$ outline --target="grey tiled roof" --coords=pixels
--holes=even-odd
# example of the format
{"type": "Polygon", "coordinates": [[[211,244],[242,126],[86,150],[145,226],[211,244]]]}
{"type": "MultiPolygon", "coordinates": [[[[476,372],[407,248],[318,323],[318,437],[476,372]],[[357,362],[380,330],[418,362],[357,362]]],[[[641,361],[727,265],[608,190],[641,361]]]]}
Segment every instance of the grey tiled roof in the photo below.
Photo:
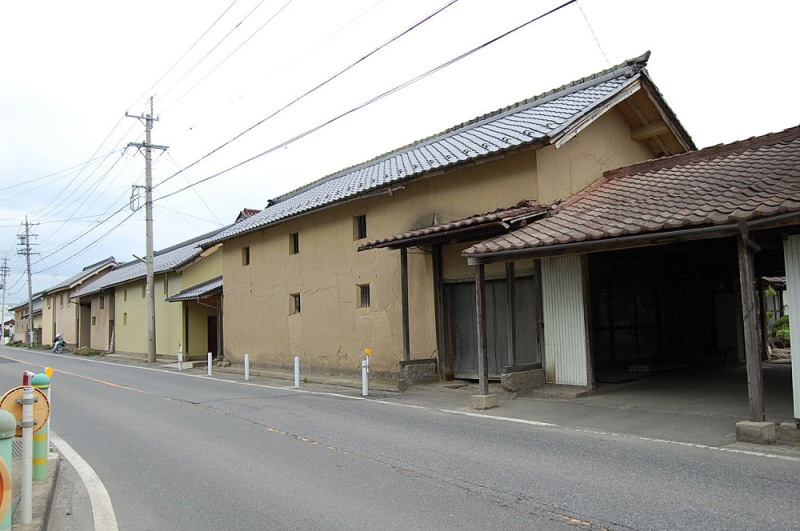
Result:
{"type": "Polygon", "coordinates": [[[786,214],[800,213],[800,125],[787,130],[666,158],[656,159],[607,172],[600,181],[552,211],[552,215],[505,235],[484,241],[465,250],[463,254],[469,257],[492,256],[518,251],[546,252],[555,246],[586,242],[599,242],[650,233],[663,233],[692,227],[730,225],[786,214]]]}
{"type": "Polygon", "coordinates": [[[81,271],[61,282],[45,290],[45,293],[51,293],[63,289],[68,288],[73,284],[96,273],[109,264],[116,264],[114,257],[109,257],[102,261],[83,268],[81,271]]]}
{"type": "MultiPolygon", "coordinates": [[[[43,302],[43,291],[32,295],[33,303],[33,307],[34,315],[42,310],[43,302]]],[[[15,311],[22,308],[26,312],[28,308],[28,302],[27,300],[14,306],[9,308],[9,311],[15,311]]],[[[23,318],[27,316],[27,313],[24,312],[23,318]]]]}
{"type": "MultiPolygon", "coordinates": [[[[202,245],[208,242],[220,232],[230,227],[224,227],[154,253],[154,273],[159,274],[177,269],[196,257],[202,252],[202,245]]],[[[116,267],[100,278],[82,287],[73,294],[73,298],[94,294],[110,287],[140,279],[146,278],[146,264],[138,259],[116,267]]]]}
{"type": "Polygon", "coordinates": [[[396,184],[434,170],[438,170],[483,157],[538,143],[546,144],[568,129],[586,114],[602,105],[646,74],[644,68],[650,52],[640,57],[528,100],[480,117],[362,164],[338,172],[278,198],[259,213],[232,226],[212,239],[210,243],[222,241],[307,212],[396,184]]]}
{"type": "Polygon", "coordinates": [[[177,302],[196,299],[204,297],[210,294],[216,290],[221,289],[223,285],[223,276],[218,277],[183,290],[177,294],[167,298],[167,301],[172,302],[177,302]]]}

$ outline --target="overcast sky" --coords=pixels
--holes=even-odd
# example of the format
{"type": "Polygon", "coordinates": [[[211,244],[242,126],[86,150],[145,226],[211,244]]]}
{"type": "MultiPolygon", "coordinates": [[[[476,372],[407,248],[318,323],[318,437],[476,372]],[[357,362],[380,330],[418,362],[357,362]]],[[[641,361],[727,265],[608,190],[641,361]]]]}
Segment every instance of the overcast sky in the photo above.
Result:
{"type": "MultiPolygon", "coordinates": [[[[111,254],[122,262],[144,252],[144,209],[109,233],[128,214],[131,185],[143,183],[144,158],[134,150],[120,151],[129,142],[141,142],[144,129],[140,121],[123,116],[145,112],[147,97],[154,96],[156,121],[152,143],[170,146],[166,154],[154,153],[155,198],[222,171],[315,127],[561,4],[557,1],[459,0],[328,84],[162,185],[158,184],[445,5],[449,0],[253,0],[117,2],[77,0],[73,1],[3,2],[0,6],[0,257],[9,252],[9,301],[19,301],[28,295],[22,277],[24,260],[15,254],[16,234],[25,215],[35,222],[39,255],[34,257],[34,292],[44,288],[111,254]],[[107,233],[100,242],[81,250],[107,233]]],[[[797,22],[800,18],[800,2],[580,0],[373,104],[364,107],[294,143],[155,204],[155,245],[160,249],[232,222],[242,208],[263,208],[267,200],[313,180],[496,109],[598,71],[651,50],[648,71],[699,148],[784,129],[800,123],[797,22]]]]}

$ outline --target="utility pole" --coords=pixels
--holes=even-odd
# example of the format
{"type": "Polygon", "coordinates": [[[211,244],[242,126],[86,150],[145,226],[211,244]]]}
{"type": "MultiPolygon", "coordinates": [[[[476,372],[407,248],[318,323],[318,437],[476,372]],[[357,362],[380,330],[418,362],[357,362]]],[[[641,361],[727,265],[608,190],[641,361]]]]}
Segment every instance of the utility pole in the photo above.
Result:
{"type": "MultiPolygon", "coordinates": [[[[151,145],[151,132],[154,121],[158,121],[153,112],[153,97],[150,97],[150,114],[135,116],[126,112],[126,117],[137,118],[145,124],[145,143],[129,143],[127,147],[135,147],[139,149],[144,149],[146,177],[145,191],[146,233],[146,289],[147,329],[147,355],[149,363],[156,363],[156,337],[155,314],[153,240],[152,189],[152,167],[151,155],[152,149],[166,150],[168,146],[151,145]]],[[[134,191],[140,187],[134,186],[134,191]]]]}
{"type": "Polygon", "coordinates": [[[26,256],[26,266],[28,286],[28,307],[29,311],[28,318],[28,343],[29,347],[33,347],[33,331],[34,317],[32,292],[31,255],[34,254],[32,250],[33,243],[30,238],[38,236],[30,232],[32,226],[37,225],[28,222],[27,214],[24,221],[25,233],[18,236],[20,249],[17,254],[26,256]]]}
{"type": "Polygon", "coordinates": [[[0,283],[0,287],[3,291],[2,300],[2,305],[0,311],[0,321],[2,321],[2,331],[0,331],[0,344],[5,344],[5,319],[6,303],[7,281],[7,277],[10,270],[7,265],[8,259],[5,255],[3,259],[3,264],[0,268],[0,275],[2,275],[2,280],[0,283]]]}

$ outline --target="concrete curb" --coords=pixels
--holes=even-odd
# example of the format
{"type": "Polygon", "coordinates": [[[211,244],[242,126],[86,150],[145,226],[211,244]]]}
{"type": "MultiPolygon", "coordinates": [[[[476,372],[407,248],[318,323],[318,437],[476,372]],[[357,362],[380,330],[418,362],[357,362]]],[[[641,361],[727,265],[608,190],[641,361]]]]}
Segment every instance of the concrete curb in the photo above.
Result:
{"type": "Polygon", "coordinates": [[[32,524],[24,525],[18,523],[21,517],[20,512],[19,494],[21,487],[21,463],[18,457],[14,457],[14,480],[13,485],[14,493],[12,503],[12,529],[23,531],[43,531],[47,529],[51,510],[60,472],[60,454],[51,452],[48,456],[48,476],[45,481],[33,481],[32,502],[32,524]]]}

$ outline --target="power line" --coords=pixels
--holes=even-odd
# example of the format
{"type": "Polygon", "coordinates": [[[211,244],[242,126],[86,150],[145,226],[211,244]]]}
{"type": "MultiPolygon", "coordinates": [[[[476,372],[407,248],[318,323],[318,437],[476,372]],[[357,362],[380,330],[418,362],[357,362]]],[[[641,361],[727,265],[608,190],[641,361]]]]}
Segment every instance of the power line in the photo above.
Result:
{"type": "Polygon", "coordinates": [[[577,5],[589,29],[594,40],[604,59],[608,66],[612,65],[611,64],[602,47],[599,41],[589,20],[582,8],[579,2],[576,2],[576,6],[577,5]]]}
{"type": "MultiPolygon", "coordinates": [[[[197,197],[203,204],[208,210],[211,215],[216,219],[220,226],[225,224],[218,218],[213,210],[206,202],[201,195],[197,190],[193,189],[197,197]]],[[[170,153],[167,150],[167,155],[175,166],[176,168],[180,170],[180,167],[170,153]]],[[[188,185],[190,182],[185,174],[182,175],[186,181],[188,185]]]]}
{"type": "Polygon", "coordinates": [[[51,177],[60,175],[61,174],[78,168],[84,165],[88,162],[92,162],[112,153],[113,152],[106,153],[88,161],[77,164],[59,171],[35,178],[31,179],[26,179],[23,181],[15,184],[4,186],[6,190],[14,188],[28,184],[51,177]]]}
{"type": "MultiPolygon", "coordinates": [[[[476,52],[481,50],[518,31],[578,1],[570,0],[538,16],[533,18],[467,51],[447,61],[364,102],[308,130],[238,163],[184,187],[164,195],[153,201],[157,201],[170,197],[229,172],[270,153],[289,145],[347,116],[413,84],[447,67],[460,61],[476,52]]],[[[174,174],[160,183],[162,184],[176,175],[174,174]]]]}
{"type": "Polygon", "coordinates": [[[250,10],[238,23],[201,58],[180,78],[167,89],[164,93],[160,95],[160,99],[164,97],[169,93],[191,73],[198,66],[212,53],[236,30],[245,22],[245,20],[251,16],[253,12],[263,4],[265,0],[260,0],[257,5],[250,10]]]}
{"type": "Polygon", "coordinates": [[[166,112],[198,86],[244,46],[257,34],[267,26],[271,22],[287,7],[291,4],[293,0],[289,0],[263,24],[220,62],[215,66],[194,84],[170,104],[166,106],[163,112],[166,112]]]}
{"type": "Polygon", "coordinates": [[[147,89],[140,95],[130,107],[133,107],[161,81],[165,78],[167,74],[174,69],[176,65],[180,63],[189,53],[227,13],[237,2],[239,0],[233,0],[233,1],[196,40],[160,77],[147,89]]]}
{"type": "Polygon", "coordinates": [[[432,12],[410,26],[352,63],[338,71],[334,74],[304,93],[246,129],[221,145],[201,157],[181,170],[173,174],[154,186],[156,188],[163,184],[212,155],[274,117],[295,104],[304,98],[315,92],[367,59],[379,51],[417,28],[457,2],[459,0],[449,0],[446,4],[432,12]]]}

